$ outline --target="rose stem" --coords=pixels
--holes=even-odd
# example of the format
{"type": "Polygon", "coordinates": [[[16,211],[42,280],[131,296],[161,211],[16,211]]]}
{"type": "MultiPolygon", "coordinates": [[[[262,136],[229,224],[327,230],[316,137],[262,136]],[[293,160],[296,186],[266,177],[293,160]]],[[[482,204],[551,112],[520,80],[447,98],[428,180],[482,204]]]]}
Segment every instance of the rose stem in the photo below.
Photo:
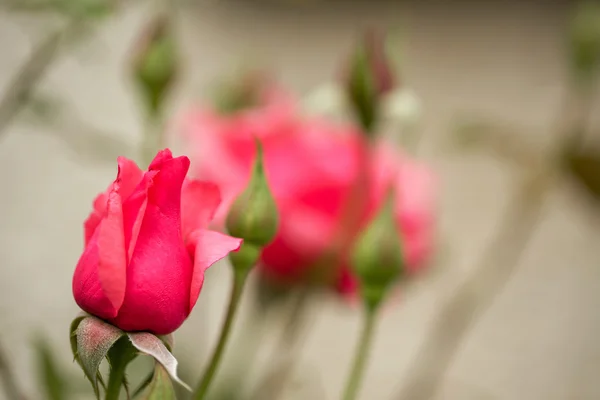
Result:
{"type": "Polygon", "coordinates": [[[358,341],[351,370],[346,385],[342,399],[345,400],[352,400],[356,399],[360,388],[372,342],[374,328],[376,324],[377,307],[372,307],[366,306],[364,315],[365,317],[362,331],[358,341]]]}
{"type": "Polygon", "coordinates": [[[194,399],[199,400],[204,399],[212,382],[221,361],[224,351],[226,345],[230,335],[233,321],[235,317],[241,297],[248,273],[247,272],[235,272],[232,289],[225,319],[223,323],[217,345],[212,355],[207,368],[194,394],[194,399]]]}

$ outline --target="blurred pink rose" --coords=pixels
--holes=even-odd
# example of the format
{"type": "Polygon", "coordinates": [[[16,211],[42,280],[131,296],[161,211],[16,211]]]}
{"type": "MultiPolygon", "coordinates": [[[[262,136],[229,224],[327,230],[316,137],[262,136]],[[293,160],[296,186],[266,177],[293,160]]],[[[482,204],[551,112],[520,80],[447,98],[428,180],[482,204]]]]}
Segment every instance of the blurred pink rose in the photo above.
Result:
{"type": "Polygon", "coordinates": [[[215,182],[221,187],[223,200],[214,221],[223,221],[233,200],[247,184],[255,151],[253,135],[259,138],[264,146],[266,173],[280,212],[280,228],[274,241],[262,253],[260,270],[266,278],[283,283],[293,283],[306,277],[307,272],[334,243],[338,245],[334,284],[342,293],[353,293],[356,285],[349,268],[348,257],[352,240],[379,208],[386,188],[390,184],[396,185],[398,194],[396,211],[398,225],[402,230],[407,266],[412,273],[423,265],[432,251],[433,240],[435,176],[428,167],[396,152],[384,143],[377,144],[364,174],[359,174],[362,157],[368,149],[361,134],[351,125],[333,124],[324,120],[303,118],[296,110],[292,100],[281,93],[271,93],[262,106],[223,116],[208,108],[198,108],[185,115],[183,129],[189,152],[194,159],[192,172],[197,177],[215,182]],[[358,218],[355,224],[340,225],[346,216],[358,218]],[[361,202],[356,196],[351,200],[353,193],[364,197],[361,202]],[[347,212],[348,204],[354,204],[352,212],[347,212]],[[346,239],[339,237],[346,233],[346,239]]]}

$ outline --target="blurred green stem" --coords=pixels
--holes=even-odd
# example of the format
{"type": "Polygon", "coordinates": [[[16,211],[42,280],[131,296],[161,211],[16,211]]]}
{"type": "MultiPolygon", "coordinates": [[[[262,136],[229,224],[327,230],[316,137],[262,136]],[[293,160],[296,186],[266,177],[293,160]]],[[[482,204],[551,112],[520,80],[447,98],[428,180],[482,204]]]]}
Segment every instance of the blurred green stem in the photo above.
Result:
{"type": "Polygon", "coordinates": [[[255,306],[244,322],[243,329],[240,330],[241,334],[239,343],[233,346],[235,349],[234,354],[236,354],[237,358],[231,368],[232,370],[224,380],[220,384],[220,392],[223,392],[240,394],[245,392],[245,386],[253,369],[252,367],[261,344],[261,340],[264,336],[264,331],[267,323],[270,310],[266,307],[261,307],[255,306]],[[236,387],[232,387],[232,380],[234,380],[233,385],[236,387]]]}
{"type": "Polygon", "coordinates": [[[257,400],[261,400],[267,398],[271,400],[275,400],[281,397],[286,384],[293,370],[294,363],[297,359],[296,354],[297,346],[300,336],[301,328],[305,321],[306,311],[309,297],[311,293],[309,287],[303,287],[293,300],[291,307],[280,338],[278,344],[275,349],[275,354],[272,358],[278,360],[273,363],[273,367],[259,385],[255,393],[251,398],[257,400]]]}
{"type": "Polygon", "coordinates": [[[242,272],[234,270],[234,277],[227,312],[221,330],[217,345],[212,355],[207,368],[193,396],[194,400],[201,400],[205,398],[222,359],[226,345],[230,335],[234,319],[238,308],[245,283],[248,275],[248,271],[242,272]]]}
{"type": "Polygon", "coordinates": [[[54,61],[58,53],[59,46],[63,38],[71,32],[78,22],[73,21],[49,35],[39,44],[33,49],[28,59],[21,65],[9,84],[8,88],[0,101],[0,136],[4,133],[6,129],[17,115],[22,107],[26,105],[33,91],[54,61]]]}
{"type": "Polygon", "coordinates": [[[162,117],[158,112],[153,114],[150,114],[146,117],[141,146],[140,157],[140,161],[143,166],[148,166],[155,156],[158,151],[164,148],[165,144],[164,141],[164,131],[165,125],[162,117]]]}
{"type": "Polygon", "coordinates": [[[357,398],[360,388],[372,342],[374,329],[376,323],[377,307],[365,307],[365,318],[362,331],[360,335],[353,361],[352,368],[349,376],[347,382],[342,399],[345,400],[353,400],[357,398]]]}
{"type": "Polygon", "coordinates": [[[411,368],[411,373],[406,384],[395,398],[399,400],[428,400],[435,397],[446,371],[450,366],[469,330],[495,299],[518,266],[520,259],[535,231],[541,218],[544,203],[550,190],[560,176],[560,160],[565,149],[571,146],[581,145],[591,113],[592,97],[588,88],[572,84],[561,104],[556,125],[556,135],[558,139],[555,149],[543,158],[533,154],[530,159],[541,158],[532,165],[525,164],[526,176],[521,182],[516,195],[511,200],[496,235],[482,255],[481,264],[475,271],[448,299],[438,312],[437,318],[426,336],[411,368]]]}
{"type": "Polygon", "coordinates": [[[6,395],[8,400],[25,400],[26,396],[22,392],[18,386],[15,378],[13,374],[7,358],[2,347],[0,347],[0,377],[4,391],[6,395]]]}
{"type": "Polygon", "coordinates": [[[395,399],[402,400],[428,400],[434,398],[446,371],[450,366],[469,329],[492,303],[518,266],[520,257],[534,233],[541,215],[544,200],[552,182],[552,176],[536,174],[521,183],[518,193],[512,200],[495,237],[481,257],[481,265],[450,297],[438,312],[438,316],[422,344],[405,385],[395,399]]]}

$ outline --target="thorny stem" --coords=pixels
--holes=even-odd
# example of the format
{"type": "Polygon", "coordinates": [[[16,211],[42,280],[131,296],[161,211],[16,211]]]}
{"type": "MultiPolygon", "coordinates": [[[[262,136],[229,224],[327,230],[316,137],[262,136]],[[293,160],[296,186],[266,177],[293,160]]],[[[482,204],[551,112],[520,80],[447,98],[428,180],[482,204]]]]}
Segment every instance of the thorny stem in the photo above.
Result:
{"type": "Polygon", "coordinates": [[[193,397],[196,400],[201,400],[205,398],[222,359],[226,345],[230,335],[232,327],[247,277],[247,272],[234,272],[234,278],[229,301],[228,307],[217,345],[212,355],[207,368],[197,388],[193,397]]]}

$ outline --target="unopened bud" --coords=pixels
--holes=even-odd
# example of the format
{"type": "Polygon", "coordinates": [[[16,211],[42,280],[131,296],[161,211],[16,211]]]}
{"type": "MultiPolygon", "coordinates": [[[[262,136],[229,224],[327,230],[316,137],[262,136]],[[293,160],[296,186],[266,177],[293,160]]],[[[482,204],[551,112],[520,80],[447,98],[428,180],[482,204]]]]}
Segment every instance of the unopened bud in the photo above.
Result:
{"type": "Polygon", "coordinates": [[[356,48],[346,77],[347,95],[357,117],[366,134],[372,135],[378,118],[381,98],[393,89],[395,84],[391,66],[385,51],[385,42],[382,35],[374,31],[370,31],[366,34],[362,43],[356,48]]]}
{"type": "Polygon", "coordinates": [[[262,146],[260,141],[256,140],[256,155],[249,182],[245,190],[236,198],[231,207],[226,222],[229,233],[236,237],[244,239],[244,245],[241,249],[249,244],[260,247],[264,247],[274,239],[278,226],[278,214],[276,204],[268,184],[265,173],[262,146]]]}
{"type": "Polygon", "coordinates": [[[389,289],[401,276],[404,270],[404,262],[401,239],[394,214],[394,191],[390,190],[379,212],[358,239],[353,255],[353,266],[360,283],[363,300],[370,307],[375,307],[383,300],[389,289]]]}
{"type": "Polygon", "coordinates": [[[577,6],[571,23],[569,40],[571,60],[576,76],[586,82],[593,76],[600,66],[600,3],[593,1],[586,1],[577,6]]]}
{"type": "Polygon", "coordinates": [[[176,45],[169,19],[166,15],[161,15],[151,22],[146,28],[135,51],[133,62],[133,74],[151,116],[159,114],[163,107],[165,98],[175,82],[178,68],[176,45]]]}
{"type": "Polygon", "coordinates": [[[231,114],[249,108],[257,106],[261,101],[261,97],[265,89],[269,83],[268,77],[261,71],[256,71],[252,70],[233,77],[224,81],[217,85],[214,97],[215,108],[223,114],[231,114]]]}

